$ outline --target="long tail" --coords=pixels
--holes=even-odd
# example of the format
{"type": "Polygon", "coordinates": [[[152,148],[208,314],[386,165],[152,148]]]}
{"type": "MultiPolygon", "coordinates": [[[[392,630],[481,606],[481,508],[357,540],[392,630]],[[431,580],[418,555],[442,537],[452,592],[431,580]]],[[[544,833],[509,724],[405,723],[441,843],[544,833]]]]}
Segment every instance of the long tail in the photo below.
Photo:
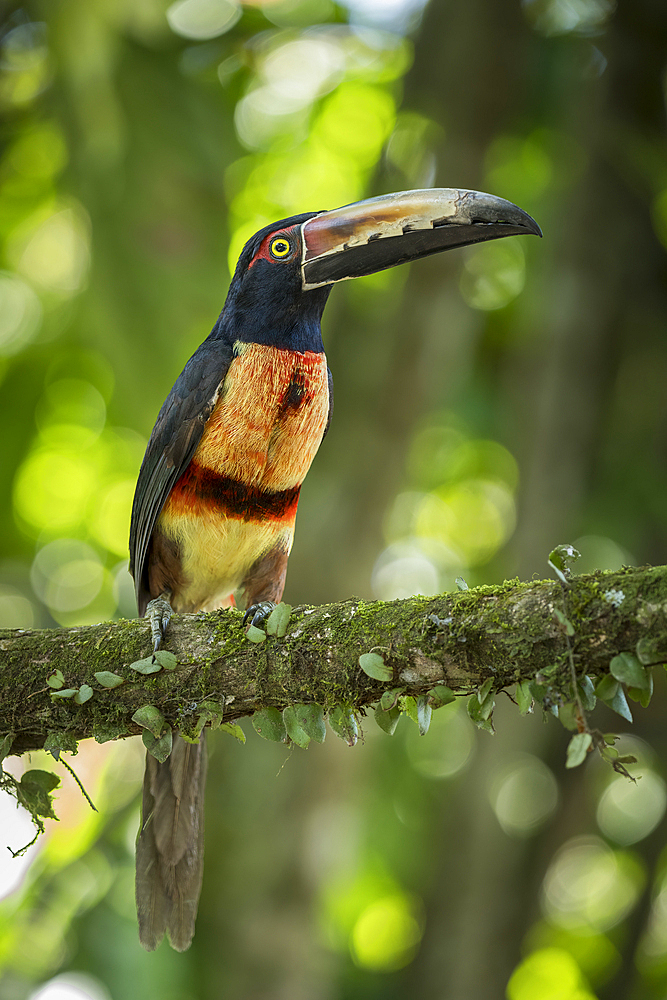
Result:
{"type": "Polygon", "coordinates": [[[185,951],[192,942],[203,873],[204,795],[207,759],[203,732],[199,744],[191,744],[175,736],[171,755],[164,764],[147,754],[143,788],[142,821],[136,849],[136,897],[140,942],[149,952],[156,948],[166,932],[173,949],[185,951]]]}

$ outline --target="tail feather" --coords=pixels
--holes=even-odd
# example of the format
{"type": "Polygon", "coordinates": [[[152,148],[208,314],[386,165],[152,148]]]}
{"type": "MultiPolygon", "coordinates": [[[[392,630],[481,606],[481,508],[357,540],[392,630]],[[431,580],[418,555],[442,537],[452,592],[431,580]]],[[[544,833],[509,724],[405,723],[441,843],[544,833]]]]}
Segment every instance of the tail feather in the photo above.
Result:
{"type": "Polygon", "coordinates": [[[176,736],[171,754],[166,762],[160,763],[147,753],[143,791],[142,823],[137,843],[136,866],[136,896],[140,941],[147,950],[155,950],[166,932],[172,947],[181,952],[191,945],[203,875],[204,793],[206,770],[206,752],[203,734],[199,744],[191,744],[176,736]]]}

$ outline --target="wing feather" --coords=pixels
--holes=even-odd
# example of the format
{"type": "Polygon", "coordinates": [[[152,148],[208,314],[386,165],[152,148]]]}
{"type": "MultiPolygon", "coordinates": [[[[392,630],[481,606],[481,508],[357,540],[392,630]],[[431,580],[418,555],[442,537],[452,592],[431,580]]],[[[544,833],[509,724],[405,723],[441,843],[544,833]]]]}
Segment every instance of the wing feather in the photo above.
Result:
{"type": "Polygon", "coordinates": [[[146,605],[151,596],[147,582],[147,560],[151,537],[157,520],[171,490],[188,465],[195,451],[222,389],[233,355],[233,347],[229,344],[209,337],[191,357],[162,407],[150,437],[139,475],[133,503],[130,532],[130,569],[135,581],[135,591],[140,614],[144,614],[146,605]]]}

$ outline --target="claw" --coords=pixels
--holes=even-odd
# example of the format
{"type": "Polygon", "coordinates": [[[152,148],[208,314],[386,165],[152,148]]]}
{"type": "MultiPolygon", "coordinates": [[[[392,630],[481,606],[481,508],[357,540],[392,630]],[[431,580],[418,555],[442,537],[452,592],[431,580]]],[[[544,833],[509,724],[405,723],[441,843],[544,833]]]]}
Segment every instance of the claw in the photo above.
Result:
{"type": "Polygon", "coordinates": [[[243,623],[245,627],[249,623],[248,627],[253,626],[257,627],[262,625],[277,606],[276,602],[264,601],[250,605],[246,610],[243,617],[243,623]]]}
{"type": "Polygon", "coordinates": [[[146,609],[146,616],[150,621],[154,652],[158,650],[164,637],[168,623],[173,613],[173,610],[168,600],[164,597],[158,597],[149,602],[146,609]]]}

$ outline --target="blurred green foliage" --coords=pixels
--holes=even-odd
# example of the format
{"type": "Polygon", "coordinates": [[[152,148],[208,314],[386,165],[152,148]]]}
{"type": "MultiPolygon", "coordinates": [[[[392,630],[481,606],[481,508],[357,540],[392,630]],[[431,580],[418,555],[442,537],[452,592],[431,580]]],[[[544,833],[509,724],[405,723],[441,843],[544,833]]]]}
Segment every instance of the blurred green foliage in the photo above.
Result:
{"type": "MultiPolygon", "coordinates": [[[[575,571],[667,560],[667,162],[664,124],[667,9],[651,0],[470,0],[465,4],[312,0],[28,0],[23,4],[0,5],[0,539],[0,627],[75,625],[136,613],[126,559],[129,509],[145,442],[168,387],[216,320],[239,249],[247,236],[271,220],[392,190],[436,184],[484,189],[514,200],[539,220],[546,238],[485,245],[336,287],[325,315],[325,344],[337,386],[334,424],[304,486],[286,596],[291,602],[427,593],[545,571],[548,552],[567,541],[583,553],[575,571]]],[[[406,719],[390,741],[370,720],[355,750],[332,738],[303,752],[260,740],[247,724],[247,745],[214,733],[208,795],[206,875],[195,943],[188,954],[141,952],[134,924],[132,863],[141,762],[140,742],[83,746],[74,765],[100,811],[92,814],[71,779],[46,754],[33,754],[26,767],[54,768],[64,779],[55,822],[29,860],[3,860],[4,899],[0,903],[0,995],[8,1000],[208,1000],[213,998],[355,1000],[421,995],[466,1000],[506,995],[511,1000],[659,1000],[667,989],[667,903],[664,681],[656,676],[656,696],[619,749],[638,757],[642,781],[631,786],[595,759],[573,772],[563,769],[569,732],[498,702],[495,737],[477,733],[458,703],[436,710],[426,738],[406,719]]],[[[2,803],[4,836],[14,850],[30,839],[30,826],[9,800],[2,803]]]]}

